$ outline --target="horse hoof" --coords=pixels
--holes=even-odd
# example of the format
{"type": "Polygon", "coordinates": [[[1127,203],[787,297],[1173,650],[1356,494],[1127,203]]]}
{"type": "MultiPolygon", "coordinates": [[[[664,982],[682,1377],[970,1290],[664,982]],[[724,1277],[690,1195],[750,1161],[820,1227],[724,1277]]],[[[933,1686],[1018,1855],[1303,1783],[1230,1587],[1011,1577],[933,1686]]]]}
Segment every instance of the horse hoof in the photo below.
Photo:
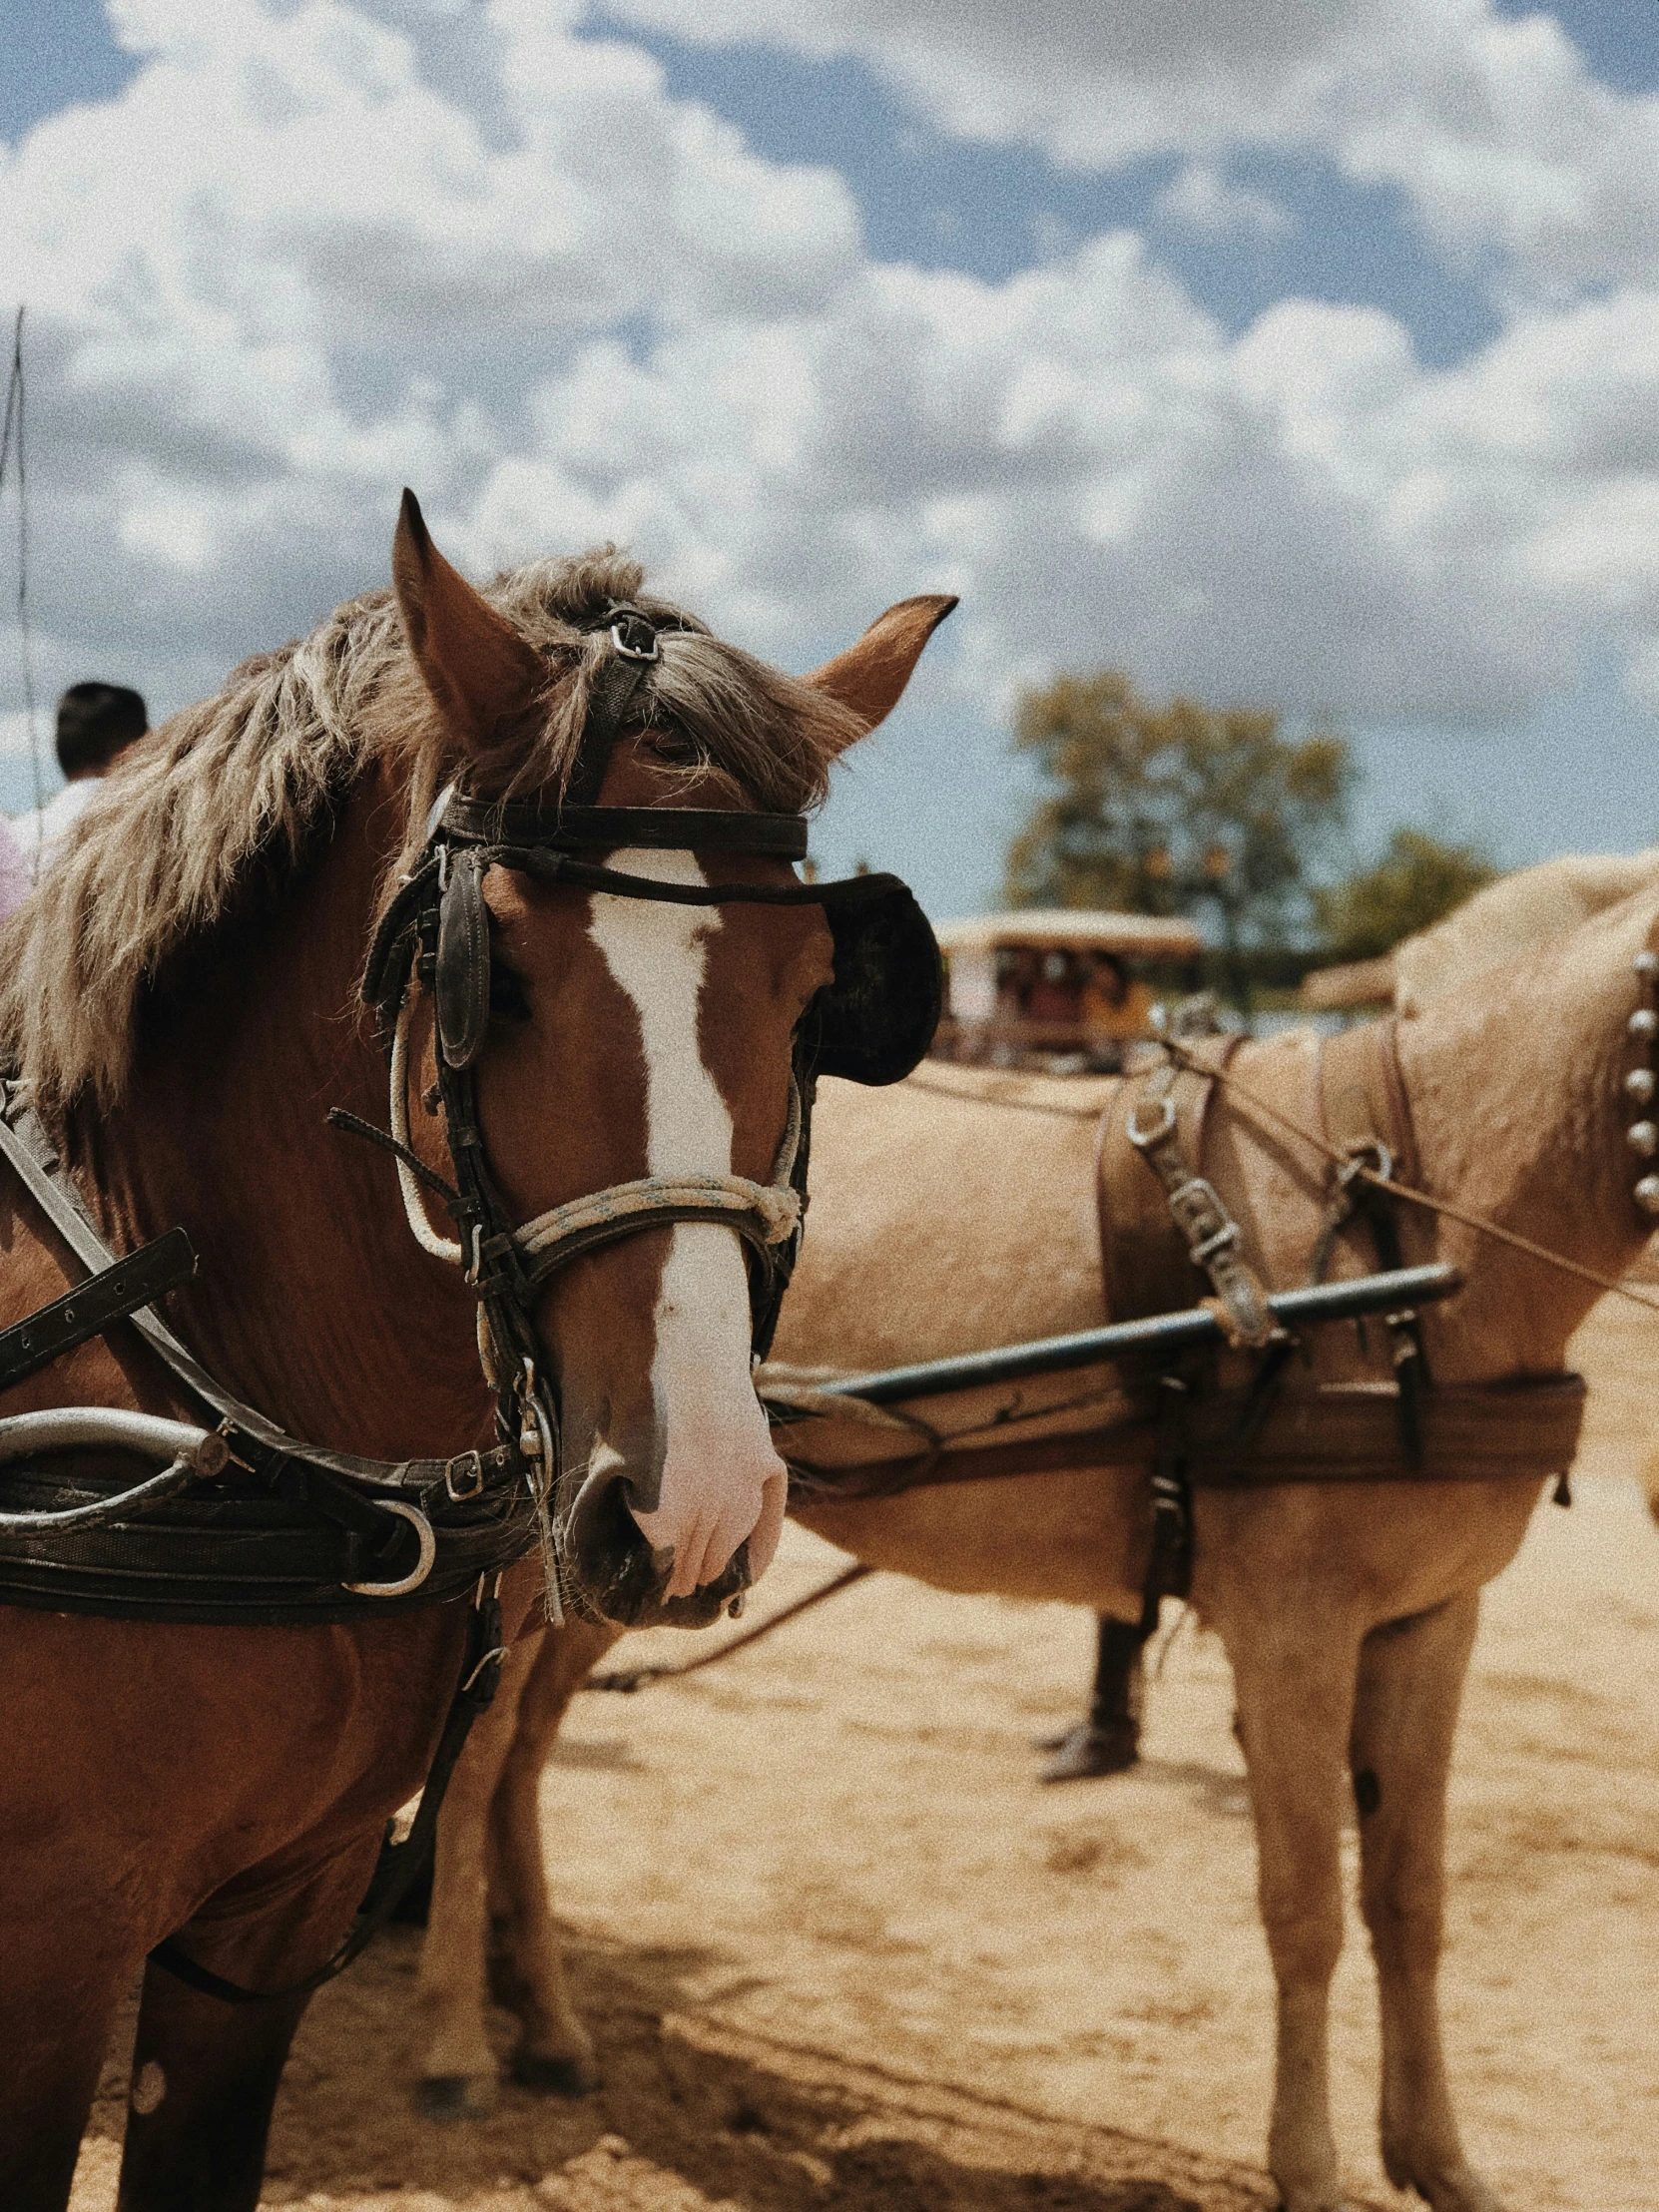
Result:
{"type": "Polygon", "coordinates": [[[600,2072],[592,2059],[521,2052],[512,2061],[511,2074],[516,2083],[538,2093],[577,2098],[592,2093],[600,2086],[600,2072]]]}
{"type": "Polygon", "coordinates": [[[423,2077],[418,2084],[415,2099],[417,2111],[426,2119],[443,2124],[484,2119],[492,2114],[495,2103],[495,2083],[480,2077],[450,2074],[423,2077]]]}
{"type": "Polygon", "coordinates": [[[1138,1762],[1138,1727],[1133,1721],[1100,1726],[1086,1722],[1078,1725],[1056,1746],[1055,1755],[1042,1769],[1041,1780],[1047,1784],[1107,1776],[1128,1771],[1138,1762]]]}

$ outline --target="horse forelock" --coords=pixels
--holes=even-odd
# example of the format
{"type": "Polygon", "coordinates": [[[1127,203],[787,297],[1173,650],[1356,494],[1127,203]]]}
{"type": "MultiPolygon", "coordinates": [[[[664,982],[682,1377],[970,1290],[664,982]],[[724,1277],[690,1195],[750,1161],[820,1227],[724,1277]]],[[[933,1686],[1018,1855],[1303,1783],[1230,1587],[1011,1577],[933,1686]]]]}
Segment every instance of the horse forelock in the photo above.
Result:
{"type": "Polygon", "coordinates": [[[479,754],[468,754],[436,710],[412,659],[392,592],[383,588],[341,605],[306,638],[242,663],[217,696],[172,717],[117,761],[30,899],[0,932],[0,1056],[32,1082],[44,1108],[59,1112],[85,1090],[110,1103],[123,1091],[144,1000],[185,946],[203,941],[238,905],[262,871],[279,883],[304,868],[361,776],[382,767],[403,798],[402,838],[386,872],[385,896],[417,847],[435,794],[463,771],[484,797],[561,792],[579,749],[592,683],[609,641],[582,628],[618,599],[686,627],[664,631],[644,710],[652,723],[670,725],[687,741],[686,779],[737,805],[794,813],[823,801],[830,762],[862,727],[834,700],[713,636],[698,620],[643,591],[640,565],[608,548],[569,559],[543,559],[499,574],[483,593],[544,656],[550,674],[542,710],[479,754]]]}

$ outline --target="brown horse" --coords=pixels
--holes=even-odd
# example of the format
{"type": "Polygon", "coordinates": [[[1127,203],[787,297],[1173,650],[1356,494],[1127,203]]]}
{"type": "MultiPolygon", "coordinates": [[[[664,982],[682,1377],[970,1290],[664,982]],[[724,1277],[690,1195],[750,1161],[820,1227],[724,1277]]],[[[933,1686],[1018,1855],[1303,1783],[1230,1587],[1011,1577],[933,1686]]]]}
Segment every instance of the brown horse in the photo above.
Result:
{"type": "MultiPolygon", "coordinates": [[[[441,559],[408,499],[392,557],[395,587],[352,602],[300,644],[245,665],[220,697],[169,722],[122,762],[4,940],[3,1041],[106,1238],[119,1249],[185,1222],[202,1262],[169,1319],[217,1380],[300,1438],[393,1462],[491,1444],[498,1398],[480,1371],[476,1298],[427,1220],[423,1251],[406,1229],[390,1162],[322,1126],[325,1108],[383,1113],[386,1064],[358,990],[371,933],[419,865],[435,795],[457,780],[480,801],[560,802],[626,646],[633,671],[596,805],[694,811],[711,838],[729,817],[816,803],[834,757],[888,711],[949,600],[906,601],[816,676],[793,681],[641,593],[639,568],[611,552],[517,569],[480,594],[441,559]]],[[[422,1781],[456,1675],[467,1605],[410,1605],[301,1626],[205,1625],[0,1606],[7,1745],[0,1791],[0,2202],[11,2212],[63,2207],[116,2004],[164,1937],[194,1966],[260,1990],[286,1990],[327,1958],[363,1894],[387,1818],[422,1781]]],[[[754,884],[756,902],[703,904],[605,893],[500,864],[475,873],[476,1125],[509,1220],[656,1176],[753,1191],[771,1177],[786,1138],[801,1016],[831,975],[831,929],[781,859],[648,849],[610,855],[633,879],[754,884]]],[[[659,1598],[640,1617],[696,1616],[689,1594],[759,1575],[777,1540],[785,1483],[750,1383],[751,1295],[740,1240],[704,1210],[577,1256],[541,1290],[533,1322],[557,1376],[565,1464],[621,1482],[632,1513],[595,1517],[566,1562],[574,1587],[602,1603],[628,1545],[644,1552],[659,1598]]],[[[232,2005],[151,1964],[145,1974],[120,2201],[135,2212],[233,2212],[257,2203],[272,2097],[305,1994],[232,2005]]],[[[123,1326],[11,1393],[7,1410],[90,1404],[201,1419],[200,1405],[123,1326]]],[[[57,1298],[82,1273],[33,1199],[0,1174],[0,1322],[57,1298]]],[[[435,1101],[434,999],[416,967],[403,1039],[409,1091],[435,1101]]],[[[415,1115],[411,1145],[431,1172],[463,1181],[440,1118],[415,1115]]],[[[525,1569],[512,1626],[540,1577],[525,1569]]]]}
{"type": "MultiPolygon", "coordinates": [[[[1382,2146],[1388,2175],[1442,2212],[1495,2212],[1496,2201],[1462,2153],[1441,2056],[1436,2000],[1446,1785],[1455,1719],[1482,1586],[1512,1558],[1540,1492],[1539,1480],[1489,1474],[1464,1480],[1307,1483],[1198,1490],[1193,1604],[1231,1659],[1259,1847],[1261,1908],[1278,1982],[1278,2069],[1268,2157],[1290,2212],[1328,2212],[1342,2200],[1327,2088],[1327,1994],[1342,1939],[1339,1839],[1351,1774],[1361,1809],[1362,1901],[1379,1971],[1382,2021],[1382,2146]]],[[[1097,1325],[1104,1300],[1093,1204],[1094,1119],[1113,1089],[929,1067],[892,1092],[827,1091],[816,1140],[814,1232],[777,1350],[781,1361],[859,1372],[1097,1325]]],[[[1627,1030],[1648,989],[1631,965],[1659,935],[1659,895],[1651,885],[1556,943],[1484,974],[1477,992],[1440,997],[1399,1023],[1398,1052],[1425,1186],[1598,1271],[1619,1272],[1640,1252],[1650,1224],[1634,1202],[1625,1072],[1643,1049],[1627,1030]]],[[[570,2084],[591,2069],[592,2046],[568,2004],[544,1891],[534,1789],[566,1702],[612,1635],[577,1624],[516,1655],[507,1694],[459,1778],[443,1828],[422,1987],[430,2012],[427,2097],[451,2109],[488,2096],[494,2070],[481,2019],[486,1890],[503,1913],[507,1993],[525,2022],[520,2069],[570,2084]]],[[[1133,1620],[1148,1549],[1145,1464],[1114,1465],[1106,1444],[1094,1468],[953,1482],[859,1502],[797,1504],[798,1517],[860,1560],[955,1590],[1068,1600],[1133,1620]]],[[[1317,1124],[1317,1046],[1299,1037],[1241,1048],[1211,1108],[1205,1161],[1270,1283],[1304,1281],[1330,1198],[1330,1163],[1253,1101],[1317,1124]]],[[[1436,1382],[1475,1383],[1553,1373],[1595,1290],[1430,1212],[1401,1211],[1406,1261],[1452,1260],[1468,1288],[1423,1318],[1436,1382]]],[[[1331,1328],[1310,1338],[1311,1382],[1385,1376],[1382,1332],[1331,1328]]],[[[1346,1273],[1376,1264],[1363,1239],[1346,1233],[1336,1263],[1346,1273]]]]}

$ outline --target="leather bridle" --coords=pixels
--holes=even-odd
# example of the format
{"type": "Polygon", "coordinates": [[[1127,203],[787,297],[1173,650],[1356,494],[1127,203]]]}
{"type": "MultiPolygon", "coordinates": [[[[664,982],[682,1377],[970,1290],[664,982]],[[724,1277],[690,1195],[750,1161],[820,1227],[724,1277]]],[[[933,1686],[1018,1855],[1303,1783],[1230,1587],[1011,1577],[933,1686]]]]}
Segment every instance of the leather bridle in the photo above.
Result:
{"type": "Polygon", "coordinates": [[[515,1441],[537,1500],[554,1619],[569,1588],[556,1525],[560,1403],[534,1311],[551,1278],[575,1258],[626,1238],[685,1222],[729,1227],[749,1246],[754,1350],[764,1356],[799,1248],[813,1074],[808,1023],[796,1053],[787,1126],[768,1183],[711,1175],[647,1178],[619,1185],[516,1223],[502,1197],[480,1126],[476,1070],[488,1016],[488,921],[481,886],[488,867],[501,866],[585,891],[698,906],[730,903],[821,904],[843,885],[664,882],[579,858],[583,850],[625,847],[798,859],[806,852],[806,819],[690,810],[566,808],[552,817],[446,794],[435,811],[422,858],[388,906],[362,980],[364,997],[375,1007],[391,1065],[391,1136],[335,1112],[333,1123],[372,1136],[396,1154],[411,1229],[424,1248],[458,1265],[480,1308],[480,1358],[495,1394],[498,1432],[515,1441]],[[412,982],[432,987],[437,1008],[437,1094],[456,1180],[448,1184],[408,1144],[406,1040],[412,982]],[[440,1196],[455,1226],[453,1240],[433,1236],[421,1188],[440,1196]]]}
{"type": "MultiPolygon", "coordinates": [[[[552,1277],[577,1257],[626,1238],[686,1222],[728,1227],[748,1245],[754,1357],[765,1358],[801,1244],[814,1084],[819,1071],[849,1072],[833,1018],[834,986],[810,1008],[797,1036],[787,1126],[767,1184],[729,1174],[647,1178],[611,1187],[518,1224],[509,1215],[479,1121],[476,1069],[490,1022],[490,921],[482,883],[492,865],[518,871],[543,884],[673,905],[818,905],[840,917],[836,953],[861,922],[900,900],[912,911],[931,958],[909,1066],[925,1049],[938,1014],[939,970],[930,932],[898,878],[872,873],[833,883],[672,882],[616,868],[583,855],[631,849],[801,861],[808,851],[805,816],[594,804],[625,721],[639,713],[664,626],[637,606],[613,604],[590,627],[608,632],[610,649],[592,678],[587,723],[563,803],[548,813],[536,804],[486,801],[451,786],[431,808],[422,854],[391,897],[376,932],[360,987],[377,1020],[390,1065],[391,1129],[384,1133],[337,1111],[328,1118],[395,1153],[409,1227],[425,1249],[458,1265],[479,1306],[479,1358],[495,1397],[498,1435],[517,1448],[535,1498],[552,1620],[575,1591],[563,1568],[569,1501],[560,1494],[558,1388],[534,1311],[552,1277]],[[434,993],[437,1092],[455,1176],[451,1185],[416,1155],[408,1142],[406,1049],[411,984],[424,982],[434,993]],[[433,1234],[421,1190],[440,1196],[456,1228],[452,1241],[433,1234]]],[[[748,1566],[741,1546],[715,1593],[747,1584],[748,1566]]]]}

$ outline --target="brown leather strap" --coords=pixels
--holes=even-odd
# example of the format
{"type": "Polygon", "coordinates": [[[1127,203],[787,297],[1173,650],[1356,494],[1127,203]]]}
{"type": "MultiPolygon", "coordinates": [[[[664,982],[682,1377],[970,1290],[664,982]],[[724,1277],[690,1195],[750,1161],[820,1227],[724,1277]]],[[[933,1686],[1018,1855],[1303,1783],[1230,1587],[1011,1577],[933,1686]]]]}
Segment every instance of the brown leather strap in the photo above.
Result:
{"type": "MultiPolygon", "coordinates": [[[[1173,1225],[1163,1184],[1151,1174],[1127,1135],[1127,1124],[1142,1094],[1142,1083],[1131,1077],[1117,1084],[1100,1122],[1096,1148],[1096,1194],[1106,1311],[1112,1320],[1134,1319],[1149,1314],[1181,1310],[1195,1302],[1195,1275],[1187,1244],[1173,1225]]],[[[1202,1173],[1207,1117],[1216,1084],[1205,1076],[1190,1072],[1170,1088],[1176,1116],[1175,1136],[1182,1157],[1202,1173]]],[[[1241,1040],[1229,1036],[1206,1039],[1191,1049],[1198,1058],[1217,1067],[1225,1066],[1241,1040]]]]}
{"type": "Polygon", "coordinates": [[[1264,1285],[1244,1257],[1240,1227],[1201,1168],[1202,1118],[1214,1081],[1192,1070],[1167,1061],[1147,1075],[1139,1095],[1132,1097],[1122,1126],[1125,1142],[1155,1174],[1163,1189],[1170,1216],[1185,1243],[1188,1259],[1208,1278],[1214,1293],[1213,1308],[1233,1348],[1262,1349],[1277,1333],[1264,1285]],[[1197,1142],[1190,1153],[1181,1143],[1179,1094],[1195,1087],[1202,1094],[1195,1118],[1197,1142]]]}
{"type": "MultiPolygon", "coordinates": [[[[1327,1141],[1355,1160],[1368,1161],[1385,1173],[1414,1184],[1418,1171],[1414,1134],[1397,1055],[1397,1024],[1392,1016],[1321,1041],[1317,1070],[1318,1111],[1327,1141]]],[[[1425,1450],[1423,1404],[1430,1380],[1420,1322],[1409,1309],[1386,1318],[1399,1389],[1396,1402],[1400,1449],[1407,1466],[1416,1468],[1425,1450]]],[[[1340,1174],[1332,1212],[1316,1258],[1316,1270],[1322,1271],[1336,1236],[1356,1214],[1368,1224],[1380,1269],[1397,1269],[1402,1263],[1402,1248],[1393,1200],[1347,1169],[1340,1174]]]]}
{"type": "Polygon", "coordinates": [[[1318,1084],[1322,1125],[1327,1140],[1343,1152],[1382,1142],[1388,1150],[1396,1179],[1412,1184],[1418,1179],[1419,1167],[1408,1101],[1397,1057],[1397,1022],[1392,1016],[1320,1039],[1318,1084]]]}
{"type": "MultiPolygon", "coordinates": [[[[1575,1455],[1587,1391],[1581,1377],[1562,1374],[1497,1382],[1441,1385],[1424,1396],[1424,1456],[1414,1468],[1401,1463],[1395,1387],[1386,1383],[1340,1384],[1282,1393],[1269,1410],[1245,1457],[1239,1453],[1239,1427],[1248,1392],[1230,1391],[1195,1400],[1190,1419],[1188,1477],[1196,1487],[1260,1488],[1286,1484],[1542,1480],[1564,1473],[1575,1455]]],[[[1081,1431],[848,1465],[819,1466],[791,1462],[798,1500],[808,1506],[891,1495],[912,1488],[1111,1466],[1151,1466],[1156,1454],[1157,1423],[1149,1390],[1142,1402],[1107,1425],[1081,1431]]]]}

